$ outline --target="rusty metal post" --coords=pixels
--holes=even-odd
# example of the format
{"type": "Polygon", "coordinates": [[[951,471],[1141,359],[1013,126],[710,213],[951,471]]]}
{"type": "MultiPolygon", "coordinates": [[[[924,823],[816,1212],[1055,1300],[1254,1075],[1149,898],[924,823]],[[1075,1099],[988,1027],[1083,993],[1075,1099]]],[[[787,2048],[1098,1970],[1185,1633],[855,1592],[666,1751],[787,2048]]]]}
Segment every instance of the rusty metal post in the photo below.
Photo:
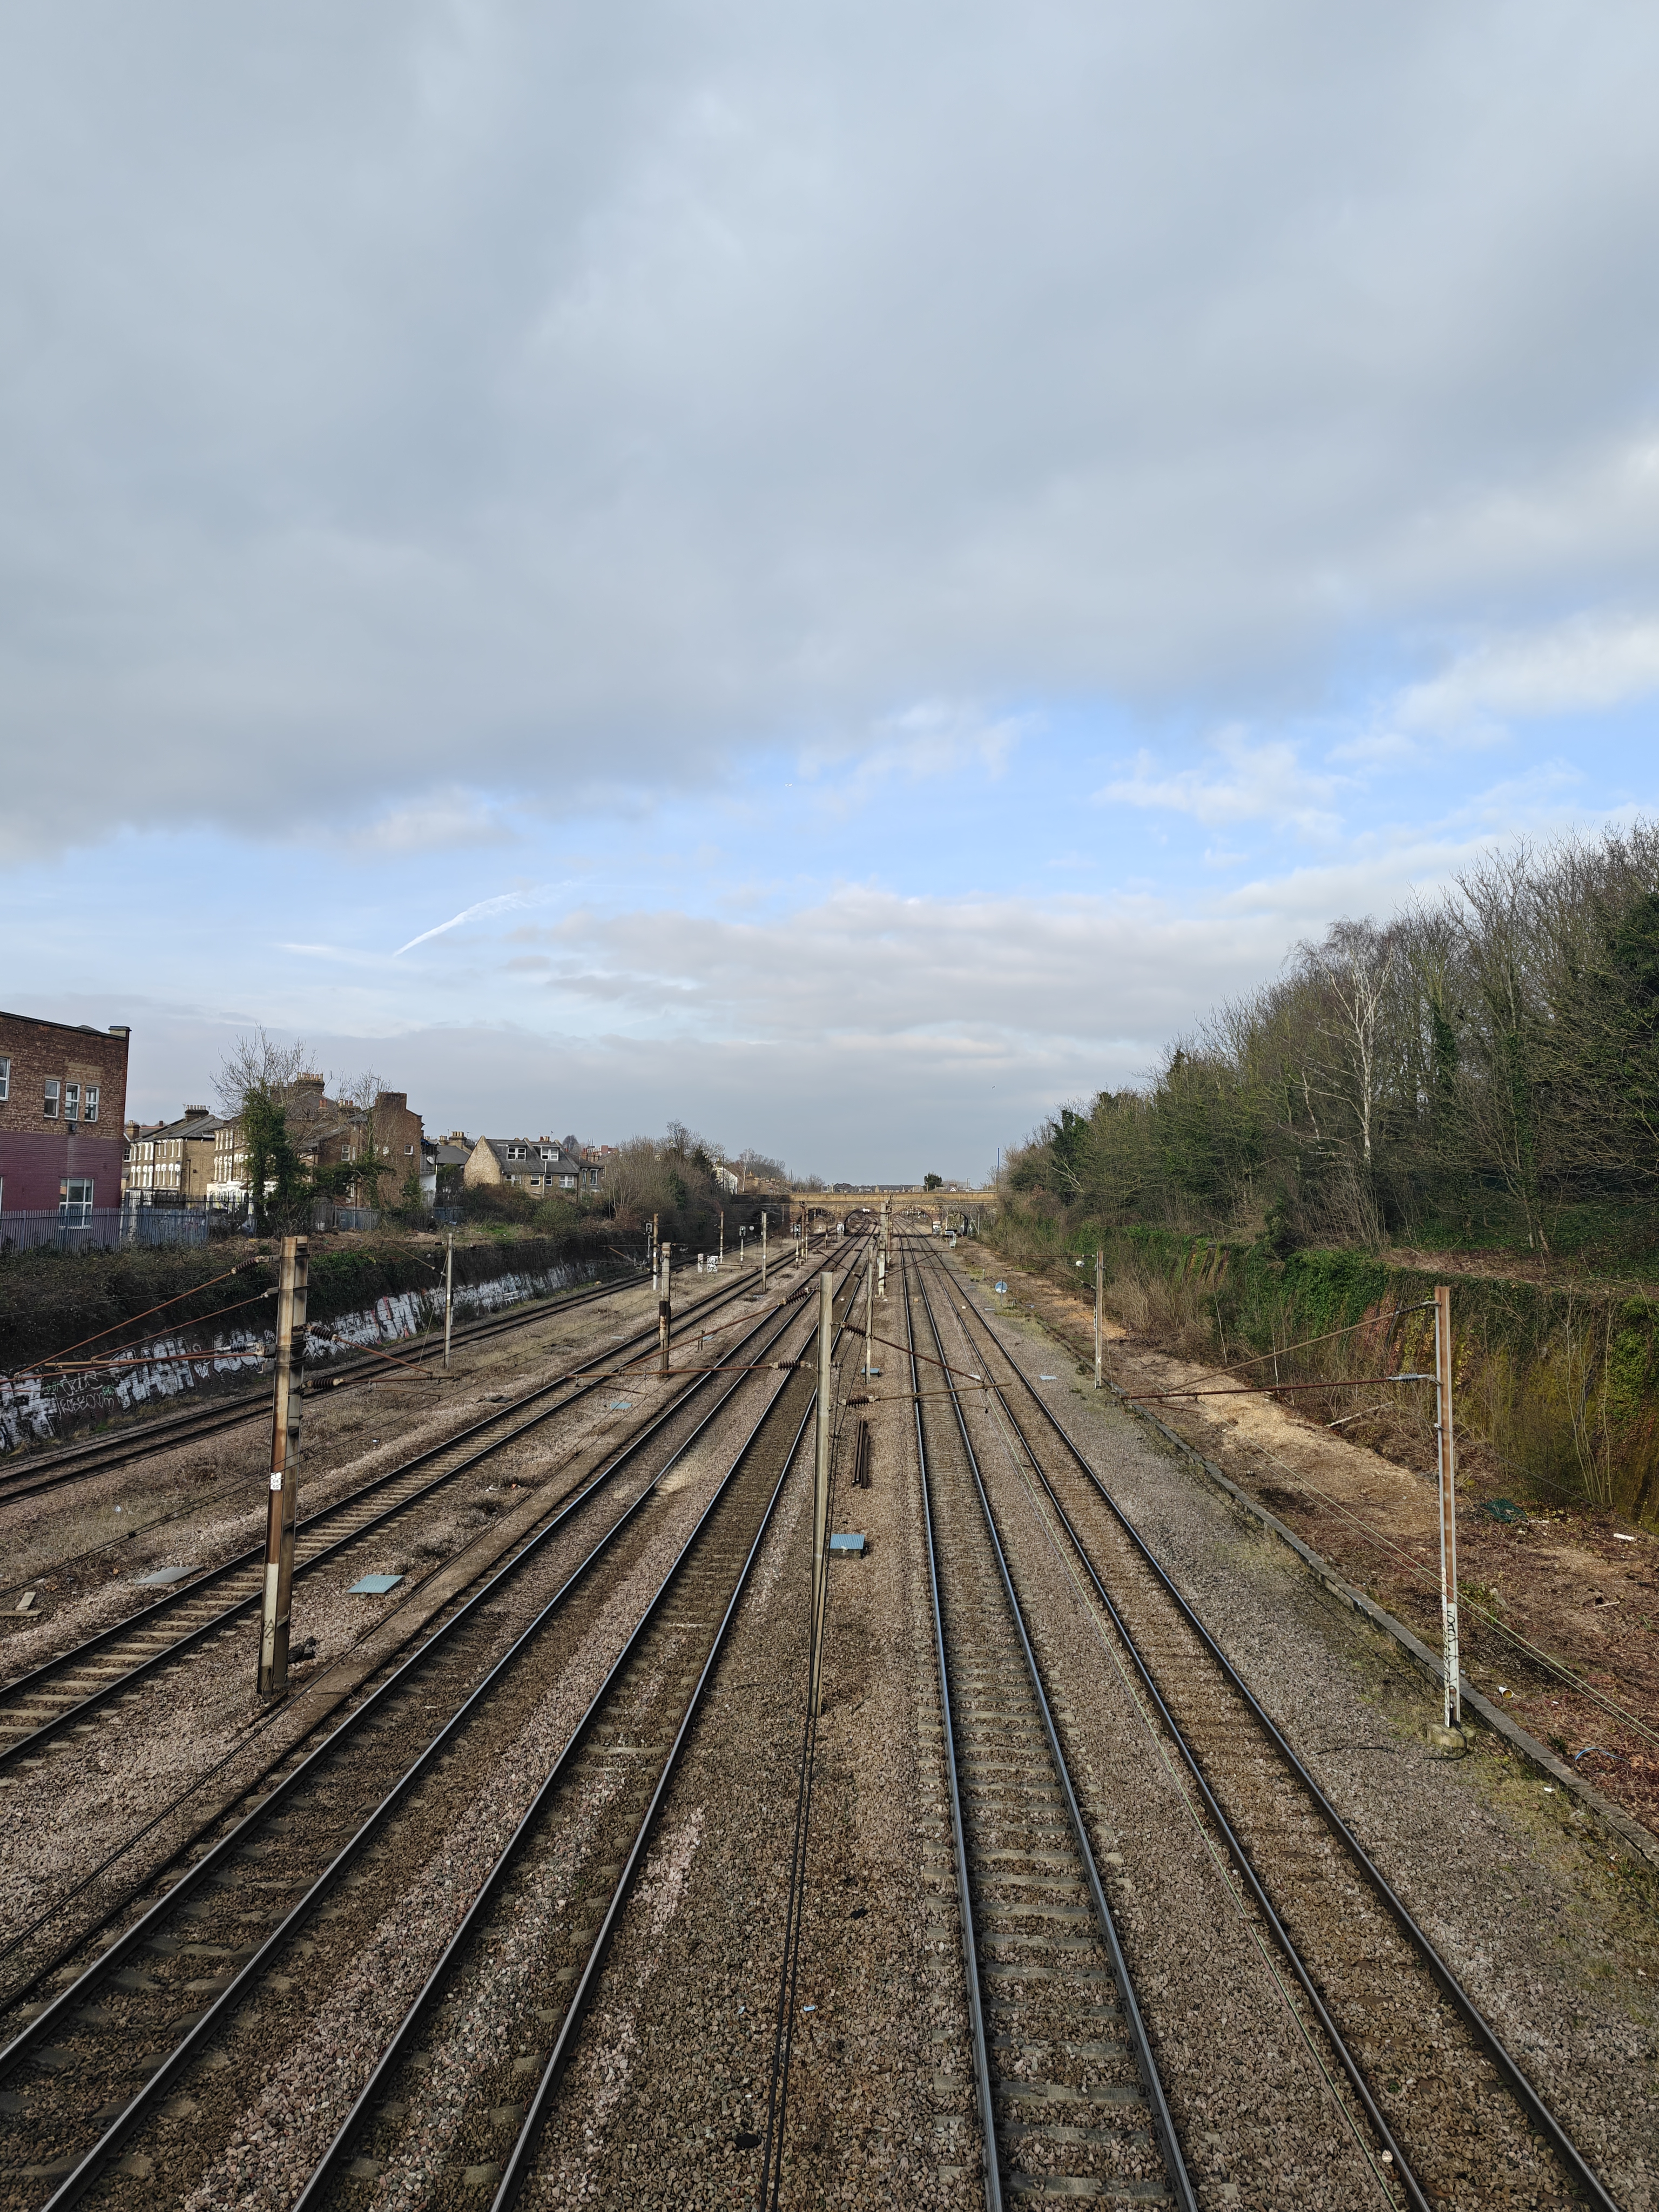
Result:
{"type": "Polygon", "coordinates": [[[1103,1387],[1103,1249],[1097,1247],[1096,1260],[1094,1334],[1094,1388],[1097,1391],[1103,1387]]]}
{"type": "Polygon", "coordinates": [[[820,1711],[823,1623],[827,1587],[830,1486],[834,1374],[832,1366],[833,1304],[838,1279],[827,1268],[820,1274],[813,1528],[814,1537],[809,1698],[809,1715],[820,1711]]]}
{"type": "Polygon", "coordinates": [[[1461,1669],[1459,1651],[1454,1438],[1452,1402],[1452,1354],[1449,1286],[1437,1286],[1435,1291],[1435,1346],[1436,1412],[1444,1683],[1444,1724],[1449,1729],[1461,1726],[1461,1669]]]}
{"type": "Polygon", "coordinates": [[[445,1278],[445,1323],[444,1365],[446,1370],[449,1370],[453,1326],[453,1230],[447,1232],[445,1278]]]}
{"type": "Polygon", "coordinates": [[[672,1243],[659,1246],[659,1376],[666,1379],[670,1371],[670,1335],[672,1315],[672,1296],[671,1276],[672,1243]]]}
{"type": "Polygon", "coordinates": [[[305,1325],[308,1267],[308,1239],[301,1236],[283,1239],[277,1315],[275,1398],[265,1563],[257,1686],[260,1697],[281,1697],[287,1688],[294,1539],[302,1403],[301,1376],[294,1371],[294,1336],[305,1325]]]}

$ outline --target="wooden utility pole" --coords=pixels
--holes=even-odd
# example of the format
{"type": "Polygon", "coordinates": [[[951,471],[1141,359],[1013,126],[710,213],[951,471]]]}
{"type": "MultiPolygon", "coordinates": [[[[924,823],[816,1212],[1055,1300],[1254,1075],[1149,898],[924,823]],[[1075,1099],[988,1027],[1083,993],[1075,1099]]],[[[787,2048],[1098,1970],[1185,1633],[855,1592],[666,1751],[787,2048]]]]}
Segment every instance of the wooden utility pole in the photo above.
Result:
{"type": "Polygon", "coordinates": [[[300,1376],[294,1370],[294,1333],[305,1326],[308,1268],[308,1239],[301,1236],[283,1239],[277,1315],[275,1395],[265,1561],[257,1685],[260,1697],[281,1697],[287,1690],[291,1591],[302,1397],[300,1376]]]}
{"type": "Polygon", "coordinates": [[[447,1371],[450,1365],[453,1320],[453,1230],[447,1233],[445,1277],[445,1320],[444,1365],[447,1371]]]}
{"type": "Polygon", "coordinates": [[[820,1711],[823,1618],[827,1595],[828,1529],[831,1454],[834,1375],[832,1364],[833,1304],[838,1279],[826,1268],[820,1276],[816,1419],[813,1578],[812,1582],[809,1713],[816,1715],[820,1711]]]}
{"type": "Polygon", "coordinates": [[[666,1379],[670,1371],[671,1289],[672,1244],[659,1245],[659,1376],[666,1379]]]}
{"type": "Polygon", "coordinates": [[[1449,1286],[1438,1286],[1435,1291],[1435,1348],[1436,1412],[1444,1683],[1444,1724],[1449,1729],[1461,1726],[1461,1676],[1459,1650],[1454,1438],[1452,1406],[1452,1354],[1449,1286]]]}
{"type": "Polygon", "coordinates": [[[1094,1388],[1097,1392],[1103,1386],[1103,1249],[1097,1247],[1096,1257],[1094,1333],[1094,1388]]]}

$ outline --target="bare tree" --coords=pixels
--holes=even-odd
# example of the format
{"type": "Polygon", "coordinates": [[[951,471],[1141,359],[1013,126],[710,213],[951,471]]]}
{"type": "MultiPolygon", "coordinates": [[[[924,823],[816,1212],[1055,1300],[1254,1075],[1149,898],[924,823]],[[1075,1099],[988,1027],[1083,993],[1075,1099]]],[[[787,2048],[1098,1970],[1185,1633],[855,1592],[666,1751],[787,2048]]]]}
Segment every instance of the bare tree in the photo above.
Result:
{"type": "Polygon", "coordinates": [[[256,1092],[282,1105],[307,1067],[309,1053],[304,1041],[297,1038],[290,1044],[281,1044],[258,1025],[251,1034],[240,1035],[224,1057],[213,1083],[222,1115],[228,1119],[240,1119],[249,1094],[256,1092]]]}

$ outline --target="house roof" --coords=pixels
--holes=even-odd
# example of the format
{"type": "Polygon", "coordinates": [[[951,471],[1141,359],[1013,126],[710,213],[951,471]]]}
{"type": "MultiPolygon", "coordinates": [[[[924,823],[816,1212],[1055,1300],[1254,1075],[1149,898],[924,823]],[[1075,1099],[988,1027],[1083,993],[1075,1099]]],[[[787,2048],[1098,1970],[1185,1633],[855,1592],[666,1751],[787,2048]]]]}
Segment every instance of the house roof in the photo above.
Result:
{"type": "Polygon", "coordinates": [[[211,1137],[225,1124],[222,1118],[203,1109],[195,1109],[170,1122],[140,1125],[132,1141],[150,1141],[155,1139],[202,1139],[211,1137]]]}

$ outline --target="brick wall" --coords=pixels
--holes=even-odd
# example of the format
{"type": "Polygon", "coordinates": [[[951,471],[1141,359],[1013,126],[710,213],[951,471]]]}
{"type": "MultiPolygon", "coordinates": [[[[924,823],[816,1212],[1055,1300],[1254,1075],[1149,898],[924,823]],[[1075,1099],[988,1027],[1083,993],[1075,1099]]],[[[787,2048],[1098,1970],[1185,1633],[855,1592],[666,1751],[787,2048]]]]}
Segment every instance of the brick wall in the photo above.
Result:
{"type": "Polygon", "coordinates": [[[94,1207],[116,1207],[120,1204],[129,1037],[125,1030],[106,1032],[0,1012],[0,1063],[9,1062],[5,1099],[0,1102],[0,1210],[56,1212],[65,1178],[89,1179],[94,1207]],[[88,1118],[88,1093],[97,1092],[95,1119],[88,1118]]]}

